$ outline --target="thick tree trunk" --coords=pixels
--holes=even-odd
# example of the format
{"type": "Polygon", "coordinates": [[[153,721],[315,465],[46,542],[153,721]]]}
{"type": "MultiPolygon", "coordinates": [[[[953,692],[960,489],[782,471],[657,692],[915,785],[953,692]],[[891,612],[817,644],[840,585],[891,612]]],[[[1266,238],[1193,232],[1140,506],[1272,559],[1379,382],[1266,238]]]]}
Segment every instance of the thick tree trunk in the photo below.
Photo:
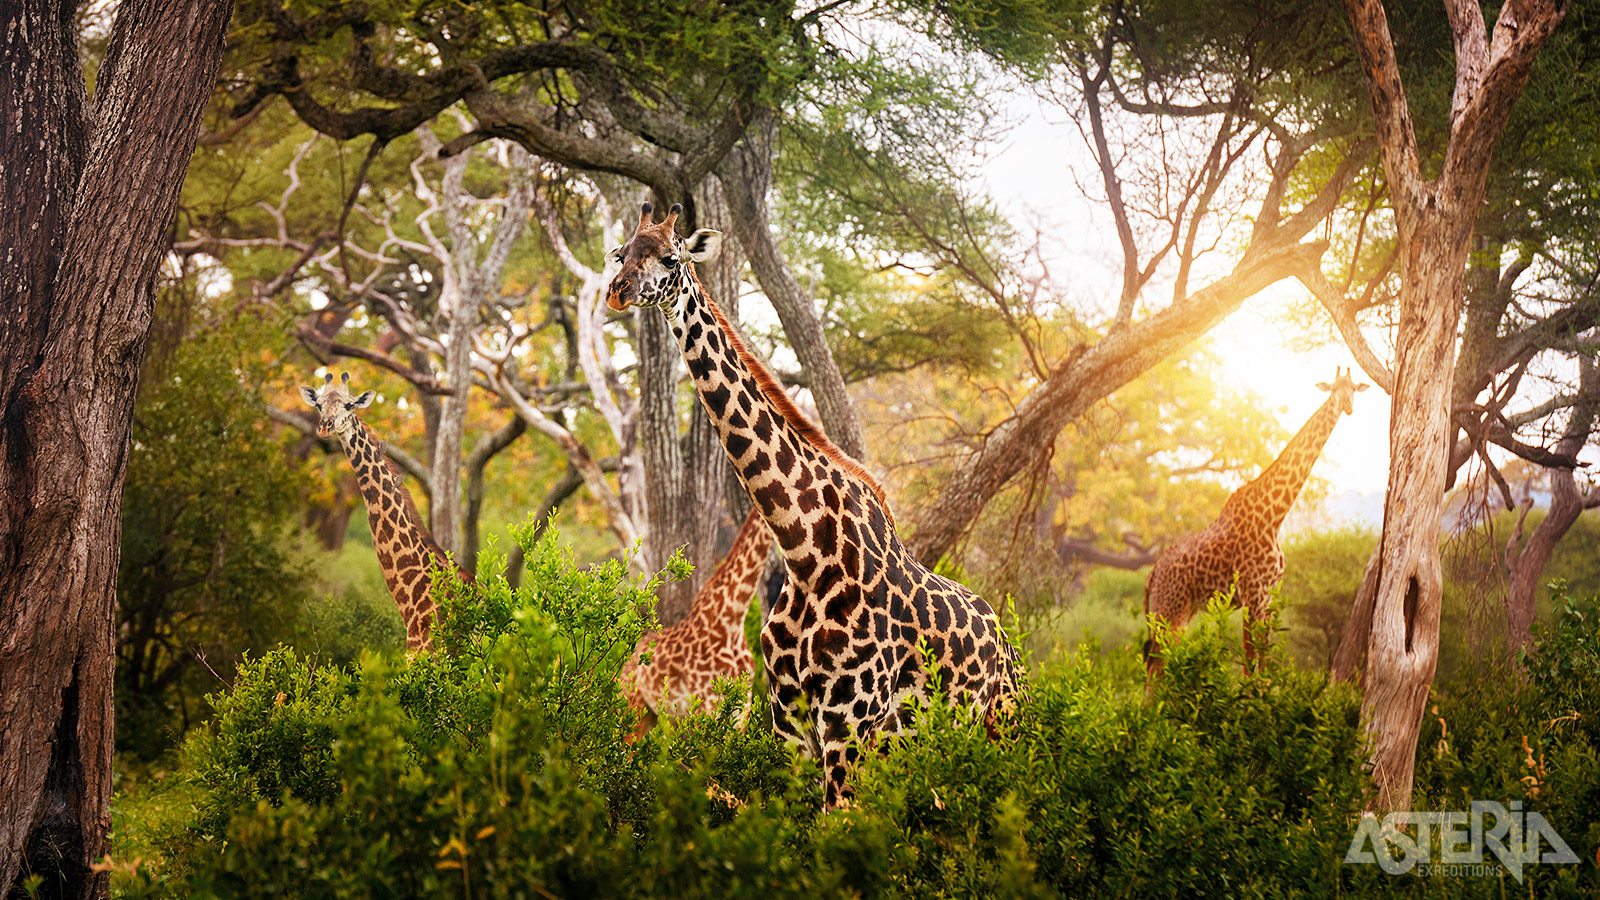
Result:
{"type": "MultiPolygon", "coordinates": [[[[431,455],[430,483],[435,487],[429,498],[430,530],[441,548],[459,558],[463,547],[461,480],[466,417],[472,389],[470,337],[475,329],[478,305],[475,297],[458,292],[452,299],[448,315],[449,342],[446,346],[446,374],[453,391],[443,397],[431,455]]],[[[470,253],[472,248],[466,247],[461,252],[470,253]]]]}
{"type": "Polygon", "coordinates": [[[1425,181],[1385,11],[1380,0],[1345,0],[1373,109],[1374,123],[1399,239],[1401,289],[1391,424],[1391,464],[1366,670],[1363,710],[1370,738],[1375,809],[1409,809],[1417,736],[1436,663],[1442,583],[1439,549],[1440,514],[1450,447],[1451,394],[1465,266],[1494,148],[1539,50],[1565,14],[1565,2],[1511,2],[1502,7],[1491,40],[1479,5],[1471,0],[1445,0],[1455,46],[1457,76],[1451,103],[1450,138],[1438,180],[1425,181]]]}
{"type": "Polygon", "coordinates": [[[111,782],[114,583],[118,564],[123,478],[139,369],[147,347],[155,273],[207,97],[215,78],[231,4],[181,0],[120,5],[91,112],[85,99],[69,5],[24,0],[0,4],[0,126],[6,157],[0,167],[0,243],[7,251],[0,263],[0,893],[31,872],[46,879],[41,895],[90,898],[106,886],[88,867],[104,850],[111,782]]]}
{"type": "Polygon", "coordinates": [[[1437,660],[1442,589],[1439,538],[1449,431],[1450,394],[1462,275],[1469,235],[1456,223],[1434,222],[1403,240],[1401,312],[1390,429],[1391,463],[1375,601],[1368,646],[1363,712],[1371,740],[1371,767],[1380,809],[1408,809],[1417,736],[1437,660]]]}

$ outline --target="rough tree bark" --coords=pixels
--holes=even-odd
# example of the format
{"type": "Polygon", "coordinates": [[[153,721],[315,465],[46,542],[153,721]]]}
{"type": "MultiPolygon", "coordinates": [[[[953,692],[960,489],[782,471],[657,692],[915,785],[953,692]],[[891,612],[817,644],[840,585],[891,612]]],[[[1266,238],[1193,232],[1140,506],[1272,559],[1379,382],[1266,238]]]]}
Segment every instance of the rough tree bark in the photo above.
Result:
{"type": "Polygon", "coordinates": [[[91,104],[78,60],[71,5],[24,0],[0,4],[0,126],[5,156],[0,172],[0,386],[0,891],[8,895],[26,874],[43,875],[42,895],[78,898],[104,893],[106,879],[89,868],[104,851],[111,787],[114,584],[118,563],[123,482],[138,373],[146,351],[156,271],[206,101],[215,79],[232,3],[174,0],[120,5],[91,104]]]}
{"type": "Polygon", "coordinates": [[[1448,144],[1439,178],[1428,182],[1421,173],[1418,148],[1383,5],[1379,0],[1344,0],[1374,113],[1375,130],[1397,228],[1401,282],[1390,431],[1391,465],[1368,648],[1363,711],[1370,737],[1375,809],[1409,809],[1417,736],[1436,663],[1442,582],[1438,542],[1448,448],[1456,332],[1461,309],[1464,269],[1496,142],[1529,75],[1536,54],[1566,13],[1566,1],[1509,2],[1501,9],[1491,37],[1479,6],[1469,0],[1445,0],[1455,46],[1457,76],[1451,104],[1448,144]]]}

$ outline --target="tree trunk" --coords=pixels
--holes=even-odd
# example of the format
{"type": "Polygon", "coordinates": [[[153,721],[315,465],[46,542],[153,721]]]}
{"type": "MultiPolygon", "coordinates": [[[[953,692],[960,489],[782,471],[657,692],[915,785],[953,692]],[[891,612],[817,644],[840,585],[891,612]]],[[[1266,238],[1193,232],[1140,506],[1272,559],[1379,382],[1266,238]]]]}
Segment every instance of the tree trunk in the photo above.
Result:
{"type": "MultiPolygon", "coordinates": [[[[462,525],[461,478],[465,422],[472,389],[471,370],[471,340],[477,316],[477,300],[463,292],[446,292],[446,297],[453,300],[447,312],[450,341],[446,346],[446,375],[453,391],[443,397],[431,455],[430,482],[434,487],[429,498],[430,530],[441,548],[459,558],[462,552],[462,525]]],[[[466,247],[459,252],[470,253],[472,248],[466,247]]]]}
{"type": "MultiPolygon", "coordinates": [[[[714,569],[725,479],[728,471],[727,455],[701,404],[688,403],[689,427],[687,433],[680,433],[679,349],[660,310],[640,309],[636,314],[640,367],[639,436],[647,493],[650,525],[647,552],[649,567],[660,568],[678,547],[694,567],[694,576],[660,587],[656,617],[667,627],[686,617],[696,591],[714,569]]],[[[741,259],[726,246],[720,258],[695,268],[705,287],[714,296],[731,301],[724,310],[735,317],[741,259]]],[[[727,206],[719,186],[709,178],[697,192],[698,227],[728,228],[727,206]]]]}
{"type": "MultiPolygon", "coordinates": [[[[1516,545],[1521,538],[1530,500],[1521,513],[1516,529],[1506,548],[1505,562],[1509,574],[1506,607],[1508,645],[1512,660],[1531,645],[1531,628],[1540,578],[1556,545],[1577,520],[1583,510],[1600,502],[1600,491],[1586,495],[1579,490],[1573,468],[1550,468],[1551,504],[1547,514],[1519,550],[1516,545]]],[[[1587,442],[1600,404],[1600,377],[1594,359],[1580,358],[1579,399],[1561,439],[1552,449],[1557,454],[1575,456],[1587,442]]]]}
{"type": "MultiPolygon", "coordinates": [[[[772,168],[772,120],[768,113],[747,131],[744,139],[718,166],[718,176],[724,186],[733,234],[747,256],[758,284],[772,303],[807,380],[826,434],[846,453],[865,462],[865,441],[844,381],[825,338],[821,319],[810,296],[795,280],[772,233],[766,198],[772,168]]],[[[719,305],[732,295],[713,295],[719,305]]]]}
{"type": "Polygon", "coordinates": [[[1453,370],[1455,329],[1460,307],[1462,270],[1467,254],[1467,235],[1457,226],[1452,235],[1440,221],[1402,241],[1401,316],[1390,427],[1391,463],[1374,608],[1370,634],[1363,711],[1371,739],[1372,777],[1378,792],[1377,806],[1384,810],[1409,808],[1416,742],[1437,659],[1442,589],[1439,537],[1449,430],[1449,401],[1453,370]]]}
{"type": "Polygon", "coordinates": [[[5,134],[5,164],[0,166],[0,236],[8,254],[0,265],[0,590],[0,889],[9,894],[29,873],[44,877],[40,896],[88,897],[105,892],[105,879],[88,868],[104,851],[111,785],[114,583],[118,565],[123,480],[139,369],[147,347],[156,271],[205,104],[215,79],[231,4],[178,0],[121,4],[89,109],[68,5],[22,0],[0,5],[0,133],[5,134]]]}
{"type": "Polygon", "coordinates": [[[1352,606],[1352,610],[1332,662],[1330,672],[1334,680],[1351,681],[1365,657],[1377,592],[1378,575],[1381,569],[1382,545],[1381,540],[1375,547],[1364,570],[1363,578],[1352,606]]]}
{"type": "Polygon", "coordinates": [[[1362,707],[1370,738],[1375,809],[1409,809],[1417,738],[1437,658],[1442,582],[1439,548],[1440,517],[1449,452],[1451,399],[1457,327],[1462,305],[1464,270],[1494,148],[1539,50],[1565,14],[1565,2],[1508,3],[1501,8],[1491,43],[1480,6],[1470,0],[1445,0],[1456,51],[1457,76],[1451,105],[1449,142],[1437,181],[1422,179],[1417,143],[1384,9],[1379,0],[1345,0],[1373,111],[1375,129],[1398,233],[1401,289],[1391,424],[1391,462],[1362,707]]]}

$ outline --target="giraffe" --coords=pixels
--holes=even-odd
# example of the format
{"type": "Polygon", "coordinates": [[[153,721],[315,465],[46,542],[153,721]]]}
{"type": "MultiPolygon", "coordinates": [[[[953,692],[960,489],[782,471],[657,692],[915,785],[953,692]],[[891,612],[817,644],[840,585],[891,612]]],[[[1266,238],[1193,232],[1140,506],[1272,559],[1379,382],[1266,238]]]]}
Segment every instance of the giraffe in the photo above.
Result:
{"type": "Polygon", "coordinates": [[[753,672],[753,656],[745,640],[743,626],[756,583],[764,570],[772,538],[758,510],[752,508],[729,551],[693,599],[689,614],[674,626],[642,635],[619,677],[626,699],[638,717],[638,726],[627,738],[630,743],[650,731],[655,716],[684,714],[696,708],[711,714],[723,698],[712,689],[715,679],[734,678],[753,672]],[[645,648],[652,647],[651,661],[643,666],[638,663],[645,648]]]}
{"type": "MultiPolygon", "coordinates": [[[[1330,395],[1270,465],[1258,477],[1239,489],[1226,502],[1218,518],[1203,530],[1185,537],[1161,554],[1148,578],[1144,600],[1147,623],[1164,622],[1176,633],[1216,594],[1234,587],[1233,604],[1245,610],[1244,642],[1248,664],[1260,658],[1250,626],[1264,614],[1268,593],[1283,575],[1284,558],[1278,543],[1279,530],[1340,416],[1352,412],[1352,396],[1369,386],[1352,380],[1347,370],[1336,370],[1335,382],[1316,385],[1330,395]]],[[[1163,665],[1152,634],[1143,647],[1149,678],[1159,677],[1163,665]]]]}
{"type": "Polygon", "coordinates": [[[684,239],[676,234],[679,204],[657,225],[646,202],[633,237],[608,253],[608,264],[618,267],[607,289],[607,305],[619,312],[631,305],[662,308],[668,319],[695,388],[737,474],[782,550],[787,579],[761,631],[761,648],[775,730],[789,743],[821,763],[826,808],[849,805],[848,771],[880,735],[904,733],[911,726],[909,701],[938,690],[982,713],[992,734],[1021,688],[1021,659],[1005,638],[992,607],[968,589],[923,567],[903,548],[880,483],[801,414],[764,364],[754,356],[701,285],[692,264],[712,258],[720,247],[721,233],[703,229],[684,239]]]}
{"type": "Polygon", "coordinates": [[[375,394],[371,389],[353,398],[348,390],[349,375],[346,371],[338,384],[329,372],[319,392],[306,385],[299,388],[303,399],[319,412],[318,435],[324,439],[337,435],[354,469],[367,511],[376,554],[386,583],[400,611],[406,630],[408,652],[425,651],[430,647],[435,608],[431,593],[430,566],[436,563],[441,567],[456,569],[463,581],[473,581],[472,575],[457,568],[427,530],[408,490],[403,486],[400,474],[384,456],[383,442],[354,412],[371,404],[375,394]]]}

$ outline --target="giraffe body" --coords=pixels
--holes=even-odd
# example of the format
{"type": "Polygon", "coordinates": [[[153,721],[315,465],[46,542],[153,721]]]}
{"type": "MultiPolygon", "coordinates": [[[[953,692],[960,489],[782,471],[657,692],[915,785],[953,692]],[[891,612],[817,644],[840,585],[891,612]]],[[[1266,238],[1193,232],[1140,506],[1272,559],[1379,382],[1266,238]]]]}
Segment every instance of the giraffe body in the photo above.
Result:
{"type": "MultiPolygon", "coordinates": [[[[432,597],[430,567],[457,568],[426,528],[410,494],[392,463],[385,456],[382,442],[366,424],[360,421],[355,411],[370,404],[374,394],[369,390],[354,398],[347,392],[348,372],[335,384],[330,373],[320,391],[301,386],[302,398],[319,412],[318,435],[325,438],[337,435],[354,470],[366,506],[374,547],[386,584],[402,616],[406,630],[408,652],[429,650],[436,605],[432,597]]],[[[473,581],[471,574],[457,569],[463,581],[473,581]]]]}
{"type": "Polygon", "coordinates": [[[651,223],[648,203],[633,239],[611,252],[611,262],[620,267],[608,290],[608,306],[620,310],[633,303],[664,308],[698,394],[738,475],[782,550],[788,578],[762,629],[761,643],[770,704],[777,733],[822,764],[827,807],[848,804],[847,776],[862,747],[910,727],[907,701],[930,694],[928,662],[945,695],[982,711],[990,727],[1019,690],[1020,664],[990,605],[966,588],[924,568],[903,547],[880,486],[862,466],[839,450],[799,412],[764,365],[750,353],[694,275],[691,262],[713,256],[721,235],[704,230],[682,240],[674,233],[677,206],[660,226],[651,223]]]}
{"type": "Polygon", "coordinates": [[[744,638],[744,621],[756,584],[764,569],[772,538],[758,510],[751,510],[728,553],[695,596],[688,615],[673,626],[643,635],[618,677],[625,696],[640,722],[628,740],[636,740],[651,729],[651,716],[680,716],[698,709],[710,715],[724,698],[713,688],[717,679],[733,679],[753,673],[753,656],[744,638]],[[648,647],[651,651],[651,662],[640,666],[641,653],[648,647]]]}
{"type": "MultiPolygon", "coordinates": [[[[1331,394],[1262,474],[1229,497],[1217,519],[1200,532],[1186,536],[1160,555],[1146,583],[1145,610],[1148,623],[1163,622],[1176,633],[1217,594],[1233,589],[1232,604],[1245,610],[1245,648],[1248,661],[1258,660],[1260,652],[1251,633],[1252,624],[1263,617],[1270,592],[1284,573],[1284,557],[1278,542],[1279,531],[1340,416],[1351,412],[1351,397],[1368,386],[1354,383],[1347,373],[1338,373],[1334,383],[1318,385],[1331,394]]],[[[1143,648],[1150,676],[1160,675],[1162,664],[1152,635],[1143,648]]]]}

